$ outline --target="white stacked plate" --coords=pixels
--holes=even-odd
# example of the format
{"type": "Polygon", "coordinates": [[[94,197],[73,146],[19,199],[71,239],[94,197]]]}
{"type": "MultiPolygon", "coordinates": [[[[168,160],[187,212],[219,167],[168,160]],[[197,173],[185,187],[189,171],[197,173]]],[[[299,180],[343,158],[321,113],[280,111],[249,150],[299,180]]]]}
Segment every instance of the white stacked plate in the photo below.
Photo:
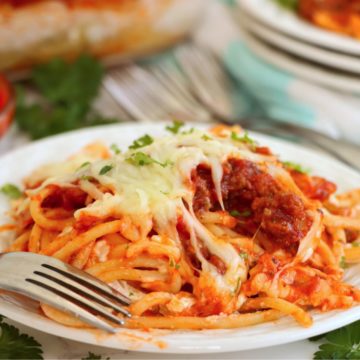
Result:
{"type": "Polygon", "coordinates": [[[255,54],[269,63],[287,71],[296,76],[315,83],[341,91],[360,94],[360,41],[316,27],[302,19],[295,13],[282,8],[273,0],[237,0],[241,10],[241,23],[244,29],[244,38],[248,45],[255,54]]]}

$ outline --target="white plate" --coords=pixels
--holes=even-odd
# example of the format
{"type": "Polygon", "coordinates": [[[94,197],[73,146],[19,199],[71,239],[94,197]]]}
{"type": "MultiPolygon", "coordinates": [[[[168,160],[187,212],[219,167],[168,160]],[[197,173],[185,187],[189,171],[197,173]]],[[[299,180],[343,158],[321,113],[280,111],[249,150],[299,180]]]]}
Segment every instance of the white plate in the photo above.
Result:
{"type": "MultiPolygon", "coordinates": [[[[113,348],[152,352],[183,353],[202,353],[225,352],[259,348],[287,343],[303,339],[343,326],[360,318],[360,307],[355,307],[345,311],[336,311],[324,313],[313,313],[314,325],[310,328],[302,328],[293,319],[286,317],[277,321],[240,329],[228,330],[184,331],[156,331],[146,332],[122,329],[117,335],[109,335],[96,331],[69,328],[56,323],[42,316],[32,302],[25,303],[12,301],[7,298],[0,300],[0,314],[31,327],[44,332],[73,340],[113,348]]],[[[7,182],[19,183],[22,178],[39,165],[44,163],[63,159],[93,140],[102,140],[108,144],[116,143],[125,148],[136,138],[145,133],[156,135],[164,134],[164,124],[151,125],[147,124],[139,125],[125,124],[83,130],[58,136],[33,143],[0,158],[0,184],[7,182]]],[[[284,160],[297,161],[302,158],[305,166],[311,168],[318,174],[326,177],[338,183],[342,190],[357,187],[360,183],[360,175],[343,165],[316,153],[288,143],[265,136],[254,135],[260,142],[271,147],[275,153],[282,154],[284,160]]],[[[360,286],[360,266],[354,266],[346,271],[346,280],[356,286],[360,286]]],[[[0,211],[1,215],[7,208],[6,200],[2,198],[0,202],[0,211]]]]}
{"type": "Polygon", "coordinates": [[[360,94],[360,76],[350,75],[341,71],[329,70],[324,67],[316,65],[293,55],[274,48],[273,46],[261,40],[253,35],[244,28],[243,35],[244,39],[247,44],[254,53],[265,61],[300,78],[302,78],[310,82],[318,84],[322,86],[334,89],[341,92],[346,92],[356,94],[360,94]]]}
{"type": "Polygon", "coordinates": [[[348,72],[352,72],[360,74],[360,61],[358,57],[335,52],[307,43],[302,42],[295,38],[289,37],[284,34],[264,25],[263,23],[257,21],[252,17],[244,13],[241,17],[241,22],[248,30],[267,42],[267,43],[272,44],[279,48],[296,55],[304,59],[306,59],[328,66],[348,72]]]}
{"type": "Polygon", "coordinates": [[[360,55],[360,41],[354,39],[350,37],[341,35],[315,26],[301,19],[297,14],[282,8],[272,0],[237,0],[240,6],[259,21],[283,33],[313,44],[323,47],[350,54],[360,55]]]}

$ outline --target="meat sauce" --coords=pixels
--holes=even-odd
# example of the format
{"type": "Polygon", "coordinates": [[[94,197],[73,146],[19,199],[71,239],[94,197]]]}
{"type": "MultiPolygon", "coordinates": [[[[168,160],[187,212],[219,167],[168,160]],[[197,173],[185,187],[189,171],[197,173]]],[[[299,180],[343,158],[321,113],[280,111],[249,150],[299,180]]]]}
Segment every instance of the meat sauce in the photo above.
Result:
{"type": "MultiPolygon", "coordinates": [[[[247,210],[250,216],[239,219],[235,230],[243,235],[253,236],[260,227],[262,232],[270,241],[277,243],[280,247],[292,250],[296,250],[299,242],[307,233],[311,225],[311,219],[307,214],[302,200],[295,194],[283,191],[272,177],[258,168],[256,164],[247,160],[231,159],[223,166],[224,173],[221,186],[225,209],[230,212],[235,210],[241,213],[247,210]]],[[[212,180],[210,168],[200,165],[193,174],[192,179],[195,185],[194,212],[221,210],[218,202],[212,180]]]]}
{"type": "Polygon", "coordinates": [[[307,197],[314,200],[318,200],[322,202],[326,201],[330,196],[332,194],[336,191],[337,188],[335,184],[323,178],[315,176],[309,176],[294,170],[289,172],[297,185],[307,197]]]}

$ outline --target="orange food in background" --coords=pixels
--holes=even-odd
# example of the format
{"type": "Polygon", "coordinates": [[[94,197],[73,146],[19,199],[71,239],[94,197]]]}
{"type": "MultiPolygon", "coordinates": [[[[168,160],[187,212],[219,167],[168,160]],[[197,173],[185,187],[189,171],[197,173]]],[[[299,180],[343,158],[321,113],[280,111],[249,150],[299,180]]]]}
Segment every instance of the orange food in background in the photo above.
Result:
{"type": "Polygon", "coordinates": [[[302,16],[311,22],[326,29],[352,36],[360,39],[360,0],[299,0],[299,5],[298,10],[301,16],[302,16]]]}

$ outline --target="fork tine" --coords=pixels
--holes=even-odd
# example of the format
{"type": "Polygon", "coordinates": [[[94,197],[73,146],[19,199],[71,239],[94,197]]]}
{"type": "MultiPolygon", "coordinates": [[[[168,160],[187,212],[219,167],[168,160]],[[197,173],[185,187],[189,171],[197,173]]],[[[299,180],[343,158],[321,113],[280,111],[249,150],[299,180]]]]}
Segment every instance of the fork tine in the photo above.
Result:
{"type": "Polygon", "coordinates": [[[44,289],[48,290],[50,293],[55,294],[71,302],[81,308],[86,310],[94,315],[98,315],[119,325],[124,325],[124,320],[114,315],[103,307],[92,302],[74,292],[70,292],[67,288],[65,292],[57,288],[53,287],[54,283],[42,277],[41,281],[31,278],[24,279],[25,281],[44,289]]]}
{"type": "Polygon", "coordinates": [[[131,301],[129,298],[102,282],[97,279],[89,274],[82,272],[75,268],[69,265],[65,265],[68,267],[68,272],[48,264],[42,264],[42,266],[60,274],[67,278],[72,280],[83,285],[87,288],[100,293],[106,296],[112,300],[123,305],[130,305],[131,301]]]}
{"type": "Polygon", "coordinates": [[[110,301],[106,298],[102,297],[97,293],[91,289],[82,285],[82,284],[77,281],[75,282],[69,279],[64,276],[61,278],[57,278],[51,275],[39,271],[35,271],[34,274],[38,275],[54,282],[62,286],[67,289],[68,289],[85,297],[99,303],[101,305],[112,308],[112,309],[125,315],[128,317],[131,317],[131,314],[125,309],[119,306],[115,302],[110,301]]]}

